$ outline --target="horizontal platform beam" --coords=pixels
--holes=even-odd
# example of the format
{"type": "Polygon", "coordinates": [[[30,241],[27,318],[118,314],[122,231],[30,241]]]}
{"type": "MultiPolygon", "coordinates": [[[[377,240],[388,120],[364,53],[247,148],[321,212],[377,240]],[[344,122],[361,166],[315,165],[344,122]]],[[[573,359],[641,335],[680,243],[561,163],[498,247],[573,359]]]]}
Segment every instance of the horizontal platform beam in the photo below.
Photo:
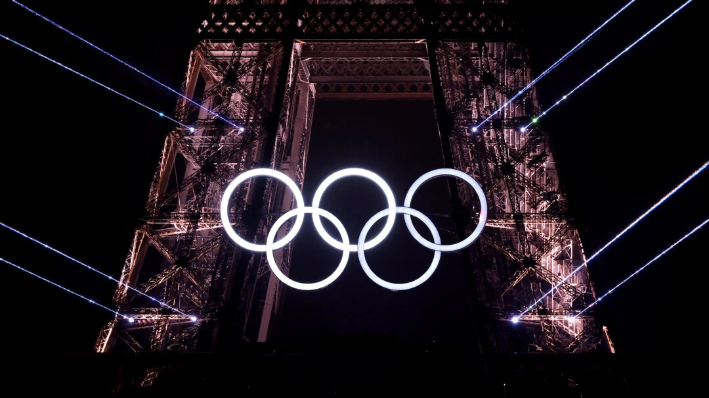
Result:
{"type": "Polygon", "coordinates": [[[427,83],[431,84],[431,80],[430,76],[310,76],[309,83],[321,84],[324,83],[427,83]]]}
{"type": "Polygon", "coordinates": [[[241,4],[212,6],[198,28],[198,34],[201,39],[233,39],[247,41],[295,39],[409,39],[413,38],[464,41],[506,41],[517,40],[524,32],[522,17],[506,4],[466,4],[444,5],[428,4],[424,5],[402,4],[375,5],[371,4],[336,5],[319,4],[289,5],[258,5],[241,4]]]}

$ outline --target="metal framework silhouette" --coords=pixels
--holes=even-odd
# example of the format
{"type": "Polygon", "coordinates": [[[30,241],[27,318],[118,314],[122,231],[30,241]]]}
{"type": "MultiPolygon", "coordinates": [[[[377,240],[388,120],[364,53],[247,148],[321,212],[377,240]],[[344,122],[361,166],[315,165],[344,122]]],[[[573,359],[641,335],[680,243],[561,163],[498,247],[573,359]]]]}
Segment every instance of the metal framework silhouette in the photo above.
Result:
{"type": "MultiPolygon", "coordinates": [[[[579,235],[568,216],[568,208],[548,134],[537,126],[522,133],[519,128],[540,113],[535,90],[527,91],[474,133],[469,128],[492,113],[533,79],[529,50],[525,45],[525,16],[507,0],[436,1],[400,0],[387,1],[299,0],[212,1],[198,26],[197,43],[190,56],[182,90],[186,96],[243,127],[234,128],[187,101],[178,101],[174,117],[197,130],[174,129],[167,135],[149,193],[143,225],[137,228],[119,280],[198,317],[198,321],[167,311],[119,284],[113,299],[120,312],[134,317],[135,323],[117,317],[102,329],[95,347],[96,352],[221,351],[238,342],[268,341],[270,329],[282,306],[284,286],[271,273],[264,254],[244,251],[224,234],[218,212],[223,190],[240,172],[261,166],[281,171],[302,187],[307,160],[314,105],[319,98],[378,99],[433,99],[445,166],[466,172],[482,185],[490,207],[487,224],[481,237],[463,256],[484,354],[508,353],[522,349],[550,353],[589,352],[608,337],[596,324],[591,310],[572,321],[568,317],[596,299],[586,269],[576,273],[514,325],[510,320],[585,262],[579,235]]],[[[263,243],[274,219],[295,206],[289,190],[269,179],[257,179],[243,185],[231,199],[231,221],[241,236],[263,243]]],[[[475,194],[468,185],[450,178],[449,185],[457,234],[465,237],[475,228],[475,194]]],[[[288,273],[290,254],[288,247],[275,254],[282,270],[288,273]]],[[[148,386],[158,373],[153,369],[143,382],[148,386]]]]}

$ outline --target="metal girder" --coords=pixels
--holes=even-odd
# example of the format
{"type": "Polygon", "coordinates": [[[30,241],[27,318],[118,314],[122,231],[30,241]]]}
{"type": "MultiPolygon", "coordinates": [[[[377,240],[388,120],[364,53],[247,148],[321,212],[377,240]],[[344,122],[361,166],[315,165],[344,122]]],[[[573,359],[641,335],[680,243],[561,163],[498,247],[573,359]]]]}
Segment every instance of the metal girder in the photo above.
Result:
{"type": "Polygon", "coordinates": [[[514,9],[502,4],[484,4],[480,3],[464,4],[400,4],[395,0],[393,4],[370,4],[364,3],[342,4],[308,4],[304,2],[288,2],[281,5],[244,3],[236,5],[214,5],[199,26],[198,33],[202,38],[218,39],[260,40],[292,38],[304,40],[313,38],[324,39],[378,39],[423,38],[427,35],[434,35],[438,38],[463,41],[492,40],[508,40],[521,36],[524,31],[519,16],[514,9]]]}
{"type": "Polygon", "coordinates": [[[203,93],[203,99],[209,99],[219,92],[223,97],[223,102],[226,103],[230,102],[231,96],[236,90],[254,109],[261,109],[261,104],[258,97],[254,96],[241,80],[255,73],[257,67],[262,65],[272,60],[283,48],[281,44],[275,44],[268,46],[266,51],[261,51],[263,47],[259,46],[258,56],[252,57],[246,62],[242,63],[238,60],[241,56],[240,47],[236,46],[231,55],[229,61],[224,62],[214,55],[210,49],[204,43],[200,43],[196,51],[215,68],[218,75],[216,83],[203,93]]]}
{"type": "Polygon", "coordinates": [[[520,213],[516,214],[512,213],[495,213],[489,214],[486,225],[495,224],[514,224],[519,217],[526,222],[546,222],[563,223],[569,220],[564,214],[544,213],[520,213]]]}
{"type": "Polygon", "coordinates": [[[118,337],[125,342],[128,347],[135,353],[141,352],[145,352],[145,350],[141,344],[135,340],[132,335],[125,330],[120,330],[118,333],[118,337]]]}
{"type": "Polygon", "coordinates": [[[165,140],[161,153],[158,166],[153,176],[147,201],[145,206],[148,211],[152,211],[155,203],[167,185],[167,180],[169,177],[170,169],[174,160],[176,153],[178,142],[172,134],[168,134],[165,140]]]}
{"type": "Polygon", "coordinates": [[[181,153],[184,158],[195,166],[199,167],[201,163],[199,159],[200,156],[197,150],[191,144],[184,134],[179,134],[175,129],[170,132],[177,144],[177,150],[181,153]]]}
{"type": "Polygon", "coordinates": [[[158,234],[156,234],[150,226],[144,225],[140,229],[150,241],[153,245],[170,263],[174,263],[178,257],[173,251],[170,247],[168,247],[158,234]]]}
{"type": "Polygon", "coordinates": [[[128,291],[128,287],[132,282],[130,277],[132,272],[134,272],[137,262],[146,239],[148,239],[142,230],[135,230],[133,239],[129,248],[129,252],[123,266],[118,285],[112,299],[115,304],[120,306],[123,302],[128,291]]]}
{"type": "MultiPolygon", "coordinates": [[[[597,335],[595,328],[590,325],[583,325],[585,326],[581,333],[576,336],[564,349],[563,351],[567,353],[575,353],[581,349],[584,343],[592,347],[589,348],[595,347],[599,343],[595,342],[588,342],[597,335]]],[[[587,323],[593,323],[593,320],[589,320],[591,321],[587,323]]]]}
{"type": "Polygon", "coordinates": [[[192,246],[186,253],[186,258],[190,261],[196,260],[200,258],[210,251],[217,248],[224,243],[224,236],[220,233],[218,233],[209,238],[207,241],[198,246],[192,246]]]}
{"type": "MultiPolygon", "coordinates": [[[[511,78],[506,75],[506,79],[502,79],[500,74],[509,70],[508,65],[511,59],[520,59],[520,54],[516,43],[506,43],[512,48],[499,59],[495,59],[494,66],[490,66],[490,59],[485,45],[477,45],[478,54],[472,57],[469,43],[467,50],[455,49],[449,44],[443,44],[441,48],[444,55],[451,57],[450,62],[458,64],[463,68],[465,80],[465,91],[462,97],[456,100],[450,109],[450,113],[454,118],[464,110],[470,108],[473,101],[486,89],[491,89],[498,93],[502,94],[505,100],[513,97],[522,87],[509,87],[504,81],[511,78]]],[[[519,103],[525,99],[527,95],[521,95],[515,101],[519,103]]],[[[512,69],[512,73],[519,73],[520,68],[512,69]]],[[[493,106],[491,112],[497,109],[493,106]]],[[[505,120],[503,117],[495,120],[505,120]]]]}
{"type": "Polygon", "coordinates": [[[575,287],[566,282],[562,282],[563,279],[547,270],[542,266],[538,264],[539,257],[523,255],[513,248],[488,237],[483,233],[481,237],[485,243],[493,247],[507,256],[517,264],[522,266],[522,268],[517,269],[510,279],[499,287],[499,296],[502,296],[515,286],[531,272],[533,272],[542,279],[554,286],[560,285],[557,288],[574,298],[579,297],[582,293],[575,287]]]}
{"type": "Polygon", "coordinates": [[[150,291],[166,281],[171,278],[178,274],[182,269],[182,267],[177,265],[178,264],[174,264],[160,272],[144,283],[138,289],[146,293],[150,291]]]}
{"type": "Polygon", "coordinates": [[[208,185],[207,181],[210,177],[206,174],[212,173],[217,174],[230,174],[232,168],[228,165],[220,164],[214,165],[214,169],[210,169],[205,172],[204,162],[201,166],[203,166],[190,175],[183,179],[180,184],[170,191],[165,193],[156,199],[151,205],[151,206],[159,211],[161,209],[180,196],[184,192],[189,190],[202,191],[206,189],[208,185]]]}
{"type": "Polygon", "coordinates": [[[558,352],[557,342],[555,338],[554,333],[552,322],[548,317],[540,317],[539,322],[543,335],[544,341],[544,345],[548,351],[554,352],[558,352]]]}
{"type": "Polygon", "coordinates": [[[310,83],[318,84],[353,83],[357,84],[368,83],[387,83],[391,84],[404,83],[426,83],[430,84],[430,77],[426,76],[398,76],[394,77],[386,76],[310,76],[310,83]]]}
{"type": "Polygon", "coordinates": [[[516,271],[506,284],[501,287],[501,292],[498,296],[502,297],[520,282],[527,276],[530,270],[529,268],[521,268],[516,271]]]}
{"type": "Polygon", "coordinates": [[[97,337],[97,341],[94,347],[94,351],[98,353],[103,353],[109,350],[110,337],[114,333],[114,329],[116,322],[115,318],[108,323],[108,324],[103,327],[99,333],[99,336],[97,337]]]}
{"type": "MultiPolygon", "coordinates": [[[[301,61],[306,61],[313,60],[322,61],[327,60],[332,61],[336,61],[344,59],[362,61],[376,61],[389,60],[408,62],[416,60],[423,61],[427,61],[428,56],[425,49],[421,50],[414,49],[406,50],[392,50],[388,49],[384,50],[363,50],[359,49],[353,50],[336,50],[330,49],[320,50],[308,50],[307,45],[301,53],[301,61]]],[[[405,45],[409,42],[401,42],[405,45]]]]}
{"type": "Polygon", "coordinates": [[[203,211],[198,213],[181,211],[183,212],[172,212],[164,215],[160,214],[153,216],[147,216],[142,219],[146,222],[146,224],[153,226],[153,229],[158,236],[163,236],[163,229],[156,229],[157,226],[169,225],[173,226],[178,224],[190,222],[194,220],[196,213],[199,217],[199,222],[204,224],[206,226],[221,225],[220,212],[213,212],[203,211]]]}
{"type": "Polygon", "coordinates": [[[543,257],[547,255],[557,245],[571,232],[571,226],[563,222],[559,223],[552,236],[544,240],[542,246],[538,247],[536,252],[532,255],[535,260],[539,261],[543,257]]]}
{"type": "Polygon", "coordinates": [[[553,286],[562,291],[574,299],[582,294],[577,288],[569,283],[565,282],[562,277],[554,274],[550,271],[543,267],[538,267],[533,270],[540,276],[540,277],[549,283],[553,286]]]}

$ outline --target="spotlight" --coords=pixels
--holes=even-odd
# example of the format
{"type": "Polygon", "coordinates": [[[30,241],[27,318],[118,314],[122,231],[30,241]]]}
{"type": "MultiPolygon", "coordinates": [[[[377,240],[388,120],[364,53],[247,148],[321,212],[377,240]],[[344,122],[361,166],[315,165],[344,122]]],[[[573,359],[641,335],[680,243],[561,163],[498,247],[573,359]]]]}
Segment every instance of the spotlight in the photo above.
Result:
{"type": "Polygon", "coordinates": [[[516,316],[512,318],[512,322],[516,324],[517,323],[519,322],[519,318],[520,317],[516,316]]]}

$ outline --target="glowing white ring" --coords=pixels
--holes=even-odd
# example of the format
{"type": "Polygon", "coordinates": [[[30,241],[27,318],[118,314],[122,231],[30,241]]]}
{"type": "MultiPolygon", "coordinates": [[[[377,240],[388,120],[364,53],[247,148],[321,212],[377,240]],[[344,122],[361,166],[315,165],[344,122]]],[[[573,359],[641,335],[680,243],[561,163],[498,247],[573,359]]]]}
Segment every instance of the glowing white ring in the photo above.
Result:
{"type": "MultiPolygon", "coordinates": [[[[418,286],[430,278],[435,271],[440,260],[441,252],[436,250],[430,266],[426,272],[419,278],[411,282],[399,284],[388,282],[380,278],[371,270],[366,261],[364,254],[364,243],[366,235],[375,222],[383,217],[389,210],[382,210],[371,218],[364,226],[360,234],[357,244],[359,261],[364,271],[371,280],[383,287],[392,290],[407,290],[418,286]]],[[[416,210],[406,207],[397,207],[395,212],[414,216],[420,219],[429,228],[436,243],[440,245],[440,236],[435,226],[428,217],[416,210]]]]}
{"type": "Polygon", "coordinates": [[[330,220],[336,227],[340,233],[345,245],[349,244],[349,240],[343,224],[335,216],[323,209],[312,207],[304,207],[300,209],[294,209],[286,213],[275,221],[269,232],[266,243],[266,252],[268,263],[272,271],[283,283],[294,288],[302,290],[314,290],[322,288],[328,285],[336,280],[344,270],[349,258],[349,251],[343,250],[342,260],[334,272],[328,277],[321,281],[313,283],[302,283],[294,281],[286,276],[278,267],[273,255],[273,243],[276,233],[283,223],[295,214],[301,216],[305,213],[311,213],[314,215],[321,215],[330,220]]]}
{"type": "MultiPolygon", "coordinates": [[[[384,227],[378,236],[363,245],[365,250],[372,248],[384,240],[392,228],[395,220],[396,212],[396,203],[393,193],[388,185],[382,178],[370,171],[358,168],[351,168],[341,170],[332,174],[324,180],[318,188],[314,196],[312,207],[318,208],[324,191],[335,181],[341,178],[349,176],[358,176],[368,178],[377,184],[385,194],[388,204],[388,217],[384,227]]],[[[332,246],[340,250],[345,250],[351,252],[357,252],[357,245],[347,245],[332,238],[323,227],[318,215],[313,214],[313,219],[315,227],[318,232],[323,239],[332,246]]]]}
{"type": "Polygon", "coordinates": [[[447,168],[442,168],[425,173],[414,182],[407,193],[404,202],[404,207],[410,207],[413,196],[416,191],[422,184],[431,179],[442,176],[452,176],[462,179],[473,187],[479,198],[481,207],[479,219],[477,226],[470,236],[458,243],[449,245],[434,244],[422,237],[414,227],[409,214],[404,215],[406,225],[409,231],[416,240],[424,246],[432,250],[439,250],[443,252],[447,252],[459,250],[466,248],[474,242],[480,234],[485,225],[487,218],[487,203],[481,187],[472,177],[458,170],[447,168]]]}
{"type": "Polygon", "coordinates": [[[232,227],[229,218],[229,199],[237,186],[247,179],[260,176],[271,177],[279,180],[286,184],[294,194],[297,208],[293,210],[297,213],[295,224],[289,233],[279,241],[273,244],[272,250],[280,248],[284,246],[294,239],[301,227],[304,217],[303,206],[304,208],[304,200],[299,187],[286,175],[278,171],[264,168],[250,170],[240,175],[228,185],[223,194],[220,209],[221,220],[225,230],[230,237],[240,246],[248,250],[258,252],[263,252],[267,250],[267,245],[260,245],[248,242],[242,238],[238,236],[232,227]]]}

